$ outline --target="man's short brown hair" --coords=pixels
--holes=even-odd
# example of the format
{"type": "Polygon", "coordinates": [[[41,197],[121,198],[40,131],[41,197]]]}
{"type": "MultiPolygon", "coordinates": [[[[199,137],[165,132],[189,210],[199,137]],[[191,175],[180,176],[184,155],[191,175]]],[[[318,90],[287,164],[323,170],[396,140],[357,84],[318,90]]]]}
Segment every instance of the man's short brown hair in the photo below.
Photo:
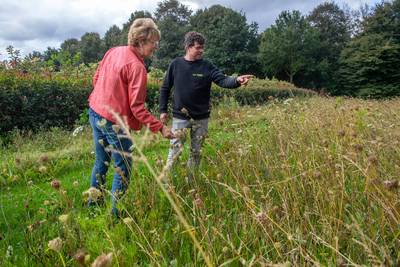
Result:
{"type": "Polygon", "coordinates": [[[184,41],[184,45],[185,49],[186,49],[195,45],[195,41],[196,42],[201,45],[204,45],[206,40],[205,40],[204,36],[200,33],[194,31],[190,31],[185,34],[184,41]]]}

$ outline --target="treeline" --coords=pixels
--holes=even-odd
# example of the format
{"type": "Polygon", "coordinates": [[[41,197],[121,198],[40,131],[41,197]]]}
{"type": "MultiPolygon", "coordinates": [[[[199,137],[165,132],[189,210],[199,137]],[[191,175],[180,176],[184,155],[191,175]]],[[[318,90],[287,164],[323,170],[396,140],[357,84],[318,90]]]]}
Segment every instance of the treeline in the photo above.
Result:
{"type": "MultiPolygon", "coordinates": [[[[335,95],[344,95],[374,97],[400,96],[400,0],[380,2],[370,9],[367,5],[357,11],[341,8],[335,2],[326,2],[317,6],[307,16],[297,11],[283,11],[269,28],[259,32],[257,22],[249,23],[244,13],[217,4],[194,13],[186,6],[175,0],[166,0],[159,3],[154,14],[144,11],[137,11],[131,14],[129,20],[120,27],[116,25],[111,26],[103,37],[93,32],[86,33],[79,39],[72,38],[64,41],[59,49],[49,48],[43,53],[34,52],[28,56],[26,60],[39,59],[39,62],[56,70],[66,67],[98,62],[109,47],[126,44],[129,27],[135,18],[146,17],[154,18],[161,31],[162,37],[159,49],[151,62],[146,63],[158,69],[165,70],[172,58],[183,54],[183,36],[186,31],[195,30],[204,34],[207,39],[205,56],[228,74],[237,73],[251,73],[261,78],[272,77],[291,82],[300,87],[313,89],[335,95]]],[[[10,62],[18,63],[18,52],[9,46],[10,62]]]]}

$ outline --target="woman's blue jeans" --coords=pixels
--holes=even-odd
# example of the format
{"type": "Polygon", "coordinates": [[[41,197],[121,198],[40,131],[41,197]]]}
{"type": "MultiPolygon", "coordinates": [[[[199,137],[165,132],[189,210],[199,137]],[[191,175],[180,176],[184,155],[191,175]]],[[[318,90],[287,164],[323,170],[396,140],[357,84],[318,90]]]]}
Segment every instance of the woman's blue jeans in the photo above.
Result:
{"type": "MultiPolygon", "coordinates": [[[[131,140],[127,137],[130,133],[125,133],[121,130],[113,129],[113,123],[105,119],[90,108],[89,111],[89,119],[93,132],[94,147],[96,156],[91,176],[90,186],[101,190],[105,189],[105,179],[107,171],[112,159],[114,160],[114,167],[115,169],[111,192],[112,208],[113,214],[118,215],[118,211],[116,205],[118,198],[124,194],[129,184],[131,174],[132,164],[131,152],[132,146],[131,140]]],[[[89,205],[91,205],[91,201],[89,199],[89,205]]]]}

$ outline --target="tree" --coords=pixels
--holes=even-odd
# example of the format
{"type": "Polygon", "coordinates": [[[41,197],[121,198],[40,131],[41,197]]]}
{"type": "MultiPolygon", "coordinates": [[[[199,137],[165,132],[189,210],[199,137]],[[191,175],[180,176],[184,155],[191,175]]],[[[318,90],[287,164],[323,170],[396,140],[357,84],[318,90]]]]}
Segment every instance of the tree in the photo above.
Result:
{"type": "Polygon", "coordinates": [[[58,54],[58,60],[60,61],[61,65],[67,64],[68,65],[79,65],[79,61],[76,62],[76,58],[78,58],[80,53],[80,43],[77,39],[73,38],[72,38],[65,40],[61,45],[61,50],[58,54]]]}
{"type": "Polygon", "coordinates": [[[184,35],[188,30],[189,21],[192,11],[188,9],[188,7],[180,3],[176,0],[166,0],[159,3],[154,16],[162,35],[159,48],[155,54],[155,57],[153,63],[156,67],[165,70],[173,58],[182,55],[183,47],[183,39],[184,35]]]}
{"type": "Polygon", "coordinates": [[[351,19],[349,15],[336,4],[332,2],[325,2],[325,3],[318,5],[310,14],[307,18],[313,28],[316,29],[318,37],[318,48],[312,54],[313,60],[315,63],[312,68],[307,68],[307,72],[303,73],[303,80],[298,82],[303,86],[307,87],[322,88],[329,88],[334,87],[335,81],[335,74],[338,69],[338,61],[340,53],[351,38],[351,19]]]}
{"type": "Polygon", "coordinates": [[[312,28],[307,20],[301,15],[299,11],[283,11],[279,16],[275,23],[263,33],[261,38],[259,58],[263,65],[264,73],[268,76],[281,76],[293,83],[295,75],[299,72],[305,70],[306,68],[315,64],[312,60],[312,56],[311,55],[317,47],[317,36],[316,31],[312,28]]]}
{"type": "Polygon", "coordinates": [[[43,52],[43,59],[44,61],[48,61],[52,56],[53,54],[57,54],[59,51],[58,49],[50,47],[46,47],[48,48],[43,52]]]}
{"type": "Polygon", "coordinates": [[[235,11],[229,8],[224,7],[220,5],[216,5],[197,11],[190,21],[191,28],[205,35],[207,41],[206,43],[205,56],[220,68],[228,74],[237,73],[248,73],[259,74],[257,62],[257,57],[259,38],[257,31],[259,26],[255,23],[247,24],[247,20],[244,14],[235,11]]]}
{"type": "Polygon", "coordinates": [[[400,0],[391,2],[384,2],[376,5],[371,15],[364,20],[363,25],[364,30],[360,35],[355,37],[342,52],[339,60],[340,66],[339,75],[340,83],[334,93],[341,94],[346,94],[356,96],[383,97],[400,95],[400,75],[399,71],[400,65],[400,0]]]}
{"type": "Polygon", "coordinates": [[[12,68],[16,68],[21,61],[20,50],[16,49],[11,45],[9,45],[6,49],[8,56],[9,60],[9,64],[12,68]]]}
{"type": "Polygon", "coordinates": [[[72,38],[65,40],[61,45],[61,50],[63,51],[67,51],[72,57],[79,52],[79,43],[78,39],[74,38],[72,38]]]}
{"type": "Polygon", "coordinates": [[[107,50],[112,47],[122,45],[126,45],[126,43],[122,43],[121,36],[122,32],[120,28],[119,30],[119,27],[115,25],[109,28],[109,29],[105,34],[104,39],[105,49],[107,50]]]}
{"type": "Polygon", "coordinates": [[[98,33],[92,32],[90,33],[86,33],[81,37],[80,46],[81,57],[82,61],[86,64],[90,63],[97,62],[101,59],[105,52],[104,45],[98,33]]]}

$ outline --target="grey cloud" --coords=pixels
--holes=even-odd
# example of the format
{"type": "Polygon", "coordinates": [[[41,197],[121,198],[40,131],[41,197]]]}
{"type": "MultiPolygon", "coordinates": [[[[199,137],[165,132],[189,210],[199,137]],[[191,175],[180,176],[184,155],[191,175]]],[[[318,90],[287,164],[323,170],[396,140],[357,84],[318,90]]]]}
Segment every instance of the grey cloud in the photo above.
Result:
{"type": "MultiPolygon", "coordinates": [[[[287,10],[299,10],[303,15],[307,15],[318,5],[327,1],[323,0],[303,0],[299,1],[287,0],[274,0],[270,1],[260,0],[249,0],[245,1],[241,0],[224,0],[220,1],[210,0],[192,0],[191,3],[195,3],[202,9],[217,4],[225,6],[244,13],[246,16],[248,22],[257,22],[259,26],[259,31],[264,31],[268,27],[273,24],[281,12],[287,10]]],[[[348,2],[354,8],[358,6],[361,2],[360,0],[341,0],[348,2]]],[[[338,3],[340,7],[343,4],[338,3]]]]}

